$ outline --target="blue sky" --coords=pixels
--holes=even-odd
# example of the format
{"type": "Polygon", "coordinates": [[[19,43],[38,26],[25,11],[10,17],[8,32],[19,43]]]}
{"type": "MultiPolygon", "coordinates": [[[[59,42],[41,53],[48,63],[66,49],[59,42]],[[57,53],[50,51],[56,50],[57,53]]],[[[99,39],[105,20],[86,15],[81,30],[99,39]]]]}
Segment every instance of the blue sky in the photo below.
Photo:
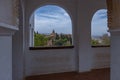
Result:
{"type": "MultiPolygon", "coordinates": [[[[58,33],[64,33],[71,34],[72,32],[72,25],[70,17],[67,12],[63,9],[57,6],[54,6],[49,5],[41,7],[35,11],[35,31],[38,31],[40,33],[51,33],[53,29],[58,33]]],[[[93,17],[91,27],[92,25],[91,31],[92,29],[92,35],[101,35],[105,33],[106,33],[107,29],[107,17],[106,17],[107,15],[106,10],[100,10],[98,11],[97,11],[95,15],[93,17]]]]}
{"type": "Polygon", "coordinates": [[[91,25],[91,34],[95,36],[97,35],[100,36],[109,32],[106,31],[108,31],[107,22],[107,10],[106,9],[102,9],[100,10],[99,10],[94,14],[91,25]]]}
{"type": "Polygon", "coordinates": [[[72,26],[70,17],[66,12],[66,11],[61,8],[56,6],[51,6],[50,5],[42,7],[37,10],[36,9],[35,16],[35,31],[38,31],[40,33],[51,33],[53,29],[58,33],[68,33],[68,34],[72,33],[72,27],[71,29],[72,26]]]}

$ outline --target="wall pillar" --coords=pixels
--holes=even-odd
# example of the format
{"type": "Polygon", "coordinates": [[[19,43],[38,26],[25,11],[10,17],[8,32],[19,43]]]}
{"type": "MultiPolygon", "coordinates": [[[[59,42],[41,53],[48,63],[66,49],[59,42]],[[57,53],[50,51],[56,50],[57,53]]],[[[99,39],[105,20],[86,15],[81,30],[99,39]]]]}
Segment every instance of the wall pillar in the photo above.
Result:
{"type": "Polygon", "coordinates": [[[120,80],[120,75],[119,77],[120,71],[120,30],[115,30],[111,31],[111,80],[120,80]]]}
{"type": "Polygon", "coordinates": [[[24,3],[23,1],[25,0],[20,0],[19,2],[19,6],[18,10],[19,12],[18,13],[19,17],[18,15],[19,22],[19,26],[18,24],[19,30],[20,31],[17,31],[14,35],[12,39],[13,43],[12,42],[13,49],[12,53],[13,52],[12,58],[13,56],[12,61],[13,59],[13,68],[12,66],[13,70],[13,74],[12,72],[13,76],[13,79],[11,80],[24,80],[25,76],[25,72],[24,67],[25,69],[25,63],[24,65],[25,61],[24,58],[25,60],[24,56],[25,58],[24,51],[24,31],[23,33],[24,29],[24,5],[23,7],[24,3]]]}
{"type": "Polygon", "coordinates": [[[12,50],[11,52],[12,45],[11,47],[12,39],[11,41],[12,37],[13,36],[0,36],[0,65],[1,63],[0,68],[0,79],[3,80],[12,80],[12,50]]]}
{"type": "Polygon", "coordinates": [[[17,28],[15,28],[12,26],[2,23],[0,23],[0,79],[3,80],[12,80],[12,36],[15,30],[17,30],[17,28]]]}
{"type": "Polygon", "coordinates": [[[120,67],[119,69],[120,65],[120,22],[119,24],[120,18],[120,0],[107,0],[108,12],[108,25],[110,29],[111,37],[111,80],[120,80],[120,75],[119,77],[120,71],[120,67]]]}

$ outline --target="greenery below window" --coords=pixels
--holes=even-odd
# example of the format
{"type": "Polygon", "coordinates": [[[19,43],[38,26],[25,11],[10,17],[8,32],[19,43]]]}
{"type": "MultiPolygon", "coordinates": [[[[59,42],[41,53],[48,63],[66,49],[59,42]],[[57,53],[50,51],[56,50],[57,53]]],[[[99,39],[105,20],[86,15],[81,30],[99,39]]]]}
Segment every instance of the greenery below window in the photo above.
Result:
{"type": "Polygon", "coordinates": [[[92,46],[109,46],[110,44],[110,36],[107,34],[103,34],[103,36],[96,36],[92,37],[92,38],[91,42],[92,46]]]}
{"type": "Polygon", "coordinates": [[[37,47],[35,46],[44,47],[53,47],[66,46],[72,46],[72,35],[70,34],[64,34],[60,33],[62,34],[55,33],[54,29],[53,32],[49,34],[41,34],[37,32],[34,32],[34,46],[37,47]]]}

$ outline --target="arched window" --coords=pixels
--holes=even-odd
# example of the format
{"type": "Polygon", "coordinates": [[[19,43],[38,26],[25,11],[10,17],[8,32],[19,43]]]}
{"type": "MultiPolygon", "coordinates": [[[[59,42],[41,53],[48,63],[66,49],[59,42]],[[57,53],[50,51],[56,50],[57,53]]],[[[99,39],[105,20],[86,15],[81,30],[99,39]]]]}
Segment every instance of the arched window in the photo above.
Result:
{"type": "Polygon", "coordinates": [[[51,47],[66,46],[71,46],[72,44],[72,25],[70,17],[68,13],[62,8],[58,6],[52,5],[45,5],[47,6],[43,6],[37,9],[31,17],[30,20],[30,46],[35,47],[33,46],[37,47],[35,46],[44,47],[51,47]],[[34,37],[31,37],[32,36],[34,37]]]}
{"type": "Polygon", "coordinates": [[[91,27],[92,25],[91,30],[91,35],[92,39],[91,42],[92,46],[104,46],[108,45],[106,46],[110,45],[110,38],[109,40],[110,35],[108,31],[107,22],[107,10],[105,9],[100,9],[102,10],[98,10],[94,15],[92,20],[92,24],[91,27]]]}

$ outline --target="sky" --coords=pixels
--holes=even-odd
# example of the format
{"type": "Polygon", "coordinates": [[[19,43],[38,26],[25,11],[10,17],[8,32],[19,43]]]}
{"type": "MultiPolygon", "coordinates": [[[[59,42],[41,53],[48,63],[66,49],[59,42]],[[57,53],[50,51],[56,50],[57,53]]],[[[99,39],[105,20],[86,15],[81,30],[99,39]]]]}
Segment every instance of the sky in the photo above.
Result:
{"type": "Polygon", "coordinates": [[[42,7],[37,10],[36,9],[35,16],[35,31],[38,31],[40,33],[50,33],[54,30],[56,31],[54,32],[60,33],[71,34],[72,32],[72,25],[70,17],[67,12],[63,9],[57,6],[51,6],[50,5],[42,7]]]}
{"type": "Polygon", "coordinates": [[[91,28],[91,34],[94,36],[98,35],[96,36],[102,36],[102,35],[107,33],[108,34],[109,34],[107,24],[107,10],[105,9],[100,9],[102,10],[98,10],[94,15],[92,19],[91,28]]]}
{"type": "MultiPolygon", "coordinates": [[[[46,5],[48,6],[44,6],[39,8],[35,11],[35,31],[38,31],[40,33],[50,33],[54,30],[56,30],[54,31],[58,33],[71,34],[72,32],[72,26],[71,19],[69,15],[63,8],[56,6],[46,5]]],[[[97,11],[93,17],[91,21],[92,21],[91,24],[91,34],[94,36],[100,36],[104,34],[105,33],[107,33],[107,10],[103,9],[98,11],[97,11]]]]}

